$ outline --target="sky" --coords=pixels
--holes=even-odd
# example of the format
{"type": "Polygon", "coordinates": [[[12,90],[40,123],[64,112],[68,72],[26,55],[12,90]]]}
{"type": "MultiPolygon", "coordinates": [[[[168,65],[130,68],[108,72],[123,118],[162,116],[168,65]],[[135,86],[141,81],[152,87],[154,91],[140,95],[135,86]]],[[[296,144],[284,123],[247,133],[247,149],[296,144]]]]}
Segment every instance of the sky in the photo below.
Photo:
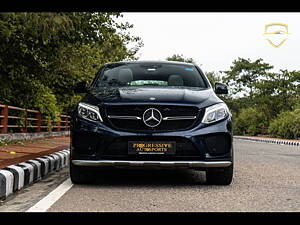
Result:
{"type": "Polygon", "coordinates": [[[178,53],[186,58],[193,58],[203,71],[208,72],[213,71],[217,72],[231,69],[232,62],[240,57],[253,60],[261,58],[266,62],[274,66],[274,72],[281,69],[294,70],[300,70],[300,13],[204,13],[134,13],[123,13],[122,20],[130,23],[134,25],[129,34],[141,37],[144,45],[137,54],[140,60],[164,60],[168,57],[178,53]],[[288,25],[288,34],[276,35],[264,35],[265,29],[265,25],[271,23],[283,23],[288,25]],[[273,47],[265,38],[269,38],[277,46],[284,37],[288,39],[278,48],[273,47]],[[275,38],[279,39],[277,43],[275,38]]]}

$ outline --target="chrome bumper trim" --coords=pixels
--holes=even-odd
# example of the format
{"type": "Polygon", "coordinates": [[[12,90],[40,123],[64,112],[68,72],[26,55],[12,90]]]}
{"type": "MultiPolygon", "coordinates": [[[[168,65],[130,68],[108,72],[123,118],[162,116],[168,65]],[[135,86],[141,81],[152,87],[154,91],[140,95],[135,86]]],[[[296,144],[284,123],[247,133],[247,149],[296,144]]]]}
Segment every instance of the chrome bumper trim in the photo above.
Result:
{"type": "Polygon", "coordinates": [[[231,165],[233,163],[230,161],[211,161],[213,162],[205,161],[135,161],[115,160],[72,160],[72,164],[79,166],[149,166],[170,167],[186,167],[190,168],[209,167],[227,167],[231,165]]]}

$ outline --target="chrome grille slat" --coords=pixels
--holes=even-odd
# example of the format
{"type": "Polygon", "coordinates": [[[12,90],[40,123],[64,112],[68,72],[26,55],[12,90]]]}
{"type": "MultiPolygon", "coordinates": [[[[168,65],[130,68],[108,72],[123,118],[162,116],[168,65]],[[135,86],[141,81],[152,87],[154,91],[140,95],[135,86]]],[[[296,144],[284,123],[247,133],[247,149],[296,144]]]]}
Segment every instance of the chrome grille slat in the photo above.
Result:
{"type": "Polygon", "coordinates": [[[108,115],[108,118],[113,119],[121,119],[136,120],[141,120],[141,117],[135,116],[120,116],[112,115],[108,115]]]}
{"type": "Polygon", "coordinates": [[[176,116],[172,117],[164,117],[163,120],[191,120],[196,119],[196,116],[176,116]]]}

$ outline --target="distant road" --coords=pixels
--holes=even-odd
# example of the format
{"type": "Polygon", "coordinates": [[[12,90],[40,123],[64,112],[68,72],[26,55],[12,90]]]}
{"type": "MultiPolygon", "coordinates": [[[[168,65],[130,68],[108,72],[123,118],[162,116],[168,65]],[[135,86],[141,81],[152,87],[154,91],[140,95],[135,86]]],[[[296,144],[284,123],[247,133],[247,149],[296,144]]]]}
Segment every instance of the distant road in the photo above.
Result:
{"type": "MultiPolygon", "coordinates": [[[[47,211],[58,212],[80,211],[85,212],[188,212],[244,211],[259,212],[279,211],[300,212],[300,148],[295,146],[262,143],[239,140],[234,140],[235,156],[235,171],[233,183],[229,186],[206,186],[204,172],[185,169],[175,170],[134,170],[114,171],[99,175],[94,184],[86,185],[74,185],[55,202],[47,211]]],[[[38,200],[33,200],[31,206],[35,204],[38,200]]],[[[8,204],[7,210],[12,203],[8,204]]],[[[30,190],[26,194],[30,195],[30,190]]]]}

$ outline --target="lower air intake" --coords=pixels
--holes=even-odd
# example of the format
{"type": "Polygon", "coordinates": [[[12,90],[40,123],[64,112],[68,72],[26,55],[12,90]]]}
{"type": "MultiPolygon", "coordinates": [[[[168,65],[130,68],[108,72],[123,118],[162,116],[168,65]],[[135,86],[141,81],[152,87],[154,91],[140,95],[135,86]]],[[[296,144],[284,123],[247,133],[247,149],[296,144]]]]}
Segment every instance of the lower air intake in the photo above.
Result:
{"type": "Polygon", "coordinates": [[[228,153],[230,150],[230,137],[226,135],[222,134],[217,135],[209,136],[205,137],[205,143],[208,149],[210,155],[220,155],[228,153]]]}

